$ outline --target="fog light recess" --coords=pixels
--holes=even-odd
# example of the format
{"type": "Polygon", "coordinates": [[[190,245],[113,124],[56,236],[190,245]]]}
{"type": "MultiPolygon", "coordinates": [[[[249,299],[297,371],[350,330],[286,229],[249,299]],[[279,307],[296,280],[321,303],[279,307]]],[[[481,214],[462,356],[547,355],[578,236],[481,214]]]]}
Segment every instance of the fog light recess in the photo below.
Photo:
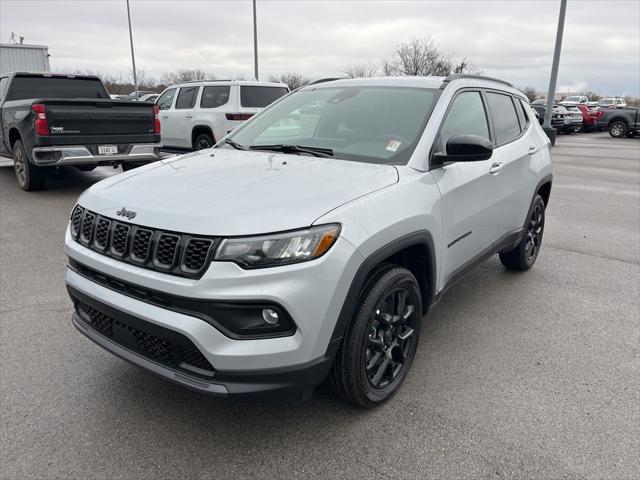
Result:
{"type": "Polygon", "coordinates": [[[273,309],[269,308],[266,308],[262,310],[262,315],[263,319],[266,323],[270,325],[274,325],[278,323],[279,321],[279,316],[278,312],[273,309]]]}

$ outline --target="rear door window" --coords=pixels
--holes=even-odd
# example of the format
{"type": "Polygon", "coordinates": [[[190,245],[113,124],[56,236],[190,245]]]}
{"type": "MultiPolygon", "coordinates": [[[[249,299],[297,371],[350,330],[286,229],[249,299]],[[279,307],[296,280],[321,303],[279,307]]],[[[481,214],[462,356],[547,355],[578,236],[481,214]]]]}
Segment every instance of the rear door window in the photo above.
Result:
{"type": "Polygon", "coordinates": [[[166,110],[170,109],[174,99],[176,92],[176,88],[170,89],[166,91],[160,96],[156,102],[160,110],[166,110]]]}
{"type": "Polygon", "coordinates": [[[255,108],[263,108],[267,106],[288,93],[287,89],[283,87],[251,86],[240,86],[240,98],[242,107],[255,108]]]}
{"type": "Polygon", "coordinates": [[[487,92],[486,96],[494,127],[496,138],[496,144],[502,144],[516,137],[520,134],[520,127],[517,114],[511,96],[492,92],[487,92]]]}
{"type": "Polygon", "coordinates": [[[230,86],[229,85],[225,86],[205,86],[203,90],[200,106],[202,108],[216,108],[224,105],[228,103],[230,92],[230,86]]]}
{"type": "Polygon", "coordinates": [[[192,109],[195,105],[196,98],[199,87],[197,85],[192,87],[181,87],[177,98],[176,103],[175,109],[192,109]]]}

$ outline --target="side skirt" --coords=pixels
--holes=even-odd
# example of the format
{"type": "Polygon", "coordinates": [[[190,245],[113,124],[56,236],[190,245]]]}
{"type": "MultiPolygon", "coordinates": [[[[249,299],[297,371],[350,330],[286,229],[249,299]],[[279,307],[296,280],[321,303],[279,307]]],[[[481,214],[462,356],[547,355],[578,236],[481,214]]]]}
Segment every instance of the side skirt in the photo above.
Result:
{"type": "Polygon", "coordinates": [[[442,297],[446,291],[489,258],[497,253],[504,251],[508,251],[514,248],[520,243],[524,229],[520,228],[504,235],[492,245],[481,252],[476,256],[461,266],[452,273],[445,285],[440,291],[435,293],[432,305],[438,302],[442,297]]]}

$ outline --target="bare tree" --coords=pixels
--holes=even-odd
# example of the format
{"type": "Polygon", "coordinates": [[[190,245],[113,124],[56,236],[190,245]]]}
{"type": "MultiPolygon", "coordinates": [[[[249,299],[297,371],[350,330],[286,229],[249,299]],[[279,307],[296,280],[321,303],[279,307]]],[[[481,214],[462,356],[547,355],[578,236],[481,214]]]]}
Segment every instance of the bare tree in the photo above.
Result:
{"type": "Polygon", "coordinates": [[[277,75],[272,75],[269,80],[273,82],[283,83],[287,85],[291,91],[301,87],[310,83],[310,79],[299,73],[288,72],[283,74],[277,75]]]}
{"type": "Polygon", "coordinates": [[[523,88],[519,88],[520,91],[526,95],[529,101],[529,102],[533,102],[538,96],[538,93],[535,88],[531,87],[525,87],[523,88]]]}
{"type": "Polygon", "coordinates": [[[464,58],[458,61],[441,52],[434,40],[428,38],[412,38],[407,42],[398,44],[390,57],[383,61],[382,69],[385,75],[392,76],[445,76],[456,73],[479,73],[477,66],[464,58]]]}
{"type": "Polygon", "coordinates": [[[366,63],[355,63],[348,67],[343,73],[350,78],[367,77],[373,77],[379,75],[379,65],[372,62],[366,63]]]}
{"type": "Polygon", "coordinates": [[[215,75],[200,69],[181,69],[174,72],[164,72],[160,78],[160,83],[165,86],[183,83],[191,81],[209,80],[216,79],[215,75]]]}

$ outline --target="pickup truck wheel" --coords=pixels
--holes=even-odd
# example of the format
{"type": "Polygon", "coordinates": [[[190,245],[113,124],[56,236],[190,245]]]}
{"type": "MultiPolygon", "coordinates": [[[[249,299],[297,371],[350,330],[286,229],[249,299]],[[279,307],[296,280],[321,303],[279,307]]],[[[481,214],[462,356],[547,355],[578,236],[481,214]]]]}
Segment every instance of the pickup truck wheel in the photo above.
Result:
{"type": "Polygon", "coordinates": [[[29,162],[27,155],[21,140],[17,140],[14,144],[13,148],[14,170],[19,186],[26,191],[35,191],[40,190],[44,187],[45,179],[45,170],[29,162]]]}
{"type": "Polygon", "coordinates": [[[196,138],[194,144],[194,149],[199,150],[211,148],[215,143],[212,136],[207,133],[200,133],[196,138]]]}
{"type": "Polygon", "coordinates": [[[393,266],[381,272],[368,283],[368,287],[362,293],[355,317],[349,326],[331,371],[330,380],[338,394],[351,403],[368,408],[381,404],[397,391],[410,369],[419,340],[420,326],[422,308],[420,290],[414,275],[408,269],[393,266]]]}
{"type": "Polygon", "coordinates": [[[499,256],[502,263],[509,270],[523,271],[528,269],[535,263],[541,247],[544,230],[545,218],[545,206],[544,201],[540,195],[536,194],[529,210],[521,241],[513,250],[506,252],[500,252],[499,256]]]}
{"type": "Polygon", "coordinates": [[[623,122],[617,121],[612,123],[609,127],[609,133],[611,137],[617,138],[621,138],[627,135],[627,125],[623,122]]]}

